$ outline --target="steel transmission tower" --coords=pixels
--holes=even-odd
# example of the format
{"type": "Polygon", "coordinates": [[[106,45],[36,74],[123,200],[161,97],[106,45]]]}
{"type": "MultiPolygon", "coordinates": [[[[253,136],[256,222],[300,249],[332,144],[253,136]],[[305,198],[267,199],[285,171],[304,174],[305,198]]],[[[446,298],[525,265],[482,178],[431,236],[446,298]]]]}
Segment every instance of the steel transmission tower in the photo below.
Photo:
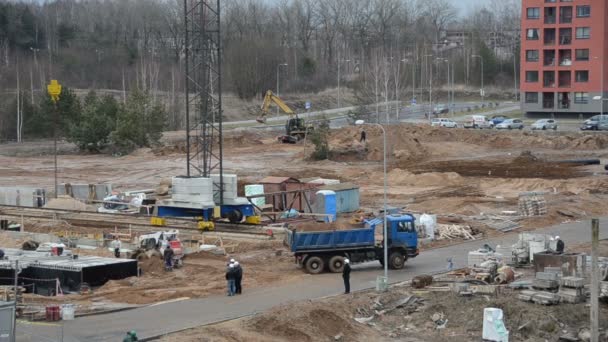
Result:
{"type": "Polygon", "coordinates": [[[210,177],[212,173],[220,175],[220,182],[215,187],[214,191],[218,191],[220,202],[215,204],[223,205],[223,170],[221,74],[220,8],[220,0],[184,0],[185,46],[185,80],[187,148],[187,177],[195,176],[210,177]]]}

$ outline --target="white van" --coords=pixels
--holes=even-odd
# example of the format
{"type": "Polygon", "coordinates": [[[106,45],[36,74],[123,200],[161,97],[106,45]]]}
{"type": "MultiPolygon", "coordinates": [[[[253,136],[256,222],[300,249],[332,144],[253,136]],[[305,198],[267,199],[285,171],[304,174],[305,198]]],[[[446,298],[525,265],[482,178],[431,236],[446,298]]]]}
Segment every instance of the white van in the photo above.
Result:
{"type": "Polygon", "coordinates": [[[493,122],[487,120],[486,116],[482,115],[469,115],[471,116],[467,116],[463,125],[464,128],[477,128],[481,129],[486,128],[492,129],[494,126],[493,122]]]}

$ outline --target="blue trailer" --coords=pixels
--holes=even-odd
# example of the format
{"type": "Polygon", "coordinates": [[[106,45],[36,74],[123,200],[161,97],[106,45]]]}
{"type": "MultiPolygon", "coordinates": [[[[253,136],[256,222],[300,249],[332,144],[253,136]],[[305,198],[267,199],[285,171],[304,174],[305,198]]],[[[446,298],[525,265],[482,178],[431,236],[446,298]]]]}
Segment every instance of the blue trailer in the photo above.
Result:
{"type": "MultiPolygon", "coordinates": [[[[380,219],[365,221],[365,227],[346,230],[316,231],[310,232],[298,232],[294,229],[287,229],[285,243],[294,254],[297,264],[303,267],[308,272],[312,274],[322,273],[326,268],[331,272],[336,273],[342,272],[345,257],[349,259],[351,263],[357,263],[378,260],[383,266],[384,262],[384,254],[383,241],[375,241],[375,234],[376,226],[383,223],[380,219]]],[[[388,230],[388,266],[392,269],[403,269],[406,259],[416,257],[419,253],[417,235],[415,225],[415,219],[411,214],[387,216],[388,230]]]]}

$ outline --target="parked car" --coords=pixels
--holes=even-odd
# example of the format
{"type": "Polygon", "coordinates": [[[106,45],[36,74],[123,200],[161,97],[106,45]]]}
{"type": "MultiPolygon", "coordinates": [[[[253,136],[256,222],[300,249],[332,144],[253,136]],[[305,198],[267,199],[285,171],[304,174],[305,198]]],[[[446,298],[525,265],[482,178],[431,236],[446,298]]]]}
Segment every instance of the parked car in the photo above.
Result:
{"type": "Polygon", "coordinates": [[[600,121],[597,126],[597,129],[601,131],[608,131],[608,115],[604,115],[604,116],[600,118],[600,121]]]}
{"type": "Polygon", "coordinates": [[[496,129],[510,129],[508,130],[514,129],[518,129],[522,130],[524,128],[524,124],[522,120],[518,119],[507,119],[500,123],[501,124],[496,125],[496,129]]]}
{"type": "Polygon", "coordinates": [[[558,126],[557,122],[553,119],[540,119],[531,125],[531,129],[534,130],[547,130],[551,129],[553,130],[557,130],[558,126]]]}
{"type": "Polygon", "coordinates": [[[450,119],[444,118],[436,118],[432,120],[431,125],[431,126],[436,127],[456,128],[457,128],[457,123],[454,121],[450,119]]]}
{"type": "Polygon", "coordinates": [[[494,115],[490,121],[495,125],[495,126],[510,118],[503,115],[496,115],[495,116],[494,115]]]}
{"type": "Polygon", "coordinates": [[[447,105],[443,104],[437,104],[433,109],[433,114],[439,114],[448,113],[449,111],[449,109],[447,105]]]}
{"type": "Polygon", "coordinates": [[[466,118],[464,123],[463,126],[465,128],[473,128],[478,129],[476,128],[482,129],[487,128],[491,129],[495,126],[494,125],[492,121],[488,121],[484,115],[471,115],[466,118]]]}
{"type": "MultiPolygon", "coordinates": [[[[585,120],[583,124],[580,128],[582,130],[598,130],[599,128],[600,121],[601,115],[596,115],[586,120],[585,120]]],[[[608,117],[608,116],[604,116],[604,118],[608,117]]]]}

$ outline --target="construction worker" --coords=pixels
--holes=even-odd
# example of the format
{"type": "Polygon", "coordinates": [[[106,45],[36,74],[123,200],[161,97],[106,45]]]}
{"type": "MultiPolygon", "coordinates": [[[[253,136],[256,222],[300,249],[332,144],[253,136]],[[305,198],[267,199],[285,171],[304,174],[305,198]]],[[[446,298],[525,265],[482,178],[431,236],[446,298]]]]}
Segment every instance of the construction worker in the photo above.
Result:
{"type": "Polygon", "coordinates": [[[136,333],[133,329],[132,331],[128,332],[124,339],[123,338],[123,342],[133,342],[138,341],[138,338],[136,333]]]}
{"type": "Polygon", "coordinates": [[[350,274],[351,270],[350,261],[348,258],[344,259],[344,265],[342,275],[344,283],[345,290],[345,294],[349,294],[350,292],[350,274]]]}
{"type": "Polygon", "coordinates": [[[242,281],[243,271],[241,266],[238,261],[234,261],[235,275],[235,293],[237,294],[241,294],[242,292],[242,287],[241,285],[242,281]]]}
{"type": "Polygon", "coordinates": [[[226,272],[226,276],[228,291],[228,296],[234,296],[235,292],[235,278],[236,276],[234,264],[230,264],[226,272]]]}
{"type": "Polygon", "coordinates": [[[120,258],[121,241],[119,240],[117,236],[115,236],[114,239],[111,244],[113,249],[114,249],[114,254],[116,258],[120,258]]]}
{"type": "Polygon", "coordinates": [[[366,142],[366,132],[365,130],[361,130],[360,137],[360,143],[362,143],[366,142]]]}
{"type": "Polygon", "coordinates": [[[557,239],[556,252],[559,254],[563,254],[564,252],[565,247],[565,243],[561,240],[560,236],[556,236],[555,239],[556,241],[557,239]]]}
{"type": "Polygon", "coordinates": [[[168,245],[165,250],[163,254],[164,262],[165,260],[165,268],[167,271],[171,271],[172,269],[172,260],[174,255],[174,251],[171,249],[170,245],[168,245]]]}
{"type": "Polygon", "coordinates": [[[0,250],[0,260],[3,260],[5,255],[5,253],[1,248],[0,250]]]}

